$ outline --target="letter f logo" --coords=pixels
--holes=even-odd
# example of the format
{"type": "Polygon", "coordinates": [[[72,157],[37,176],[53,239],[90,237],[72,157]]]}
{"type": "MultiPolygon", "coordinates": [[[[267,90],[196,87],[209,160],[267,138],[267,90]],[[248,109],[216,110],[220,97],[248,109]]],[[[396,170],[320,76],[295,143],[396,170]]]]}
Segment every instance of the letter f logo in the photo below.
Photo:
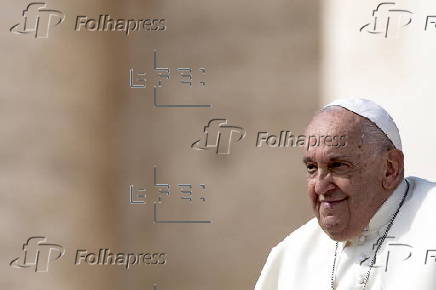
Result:
{"type": "Polygon", "coordinates": [[[194,142],[190,147],[197,150],[206,150],[212,148],[216,148],[216,153],[222,155],[226,155],[230,154],[231,144],[238,142],[244,138],[246,134],[245,130],[241,127],[227,125],[228,121],[225,119],[213,119],[208,122],[208,125],[204,127],[204,133],[203,138],[194,142]]]}
{"type": "Polygon", "coordinates": [[[35,38],[48,38],[48,34],[50,26],[55,26],[59,24],[64,21],[65,15],[61,11],[49,9],[44,9],[48,4],[41,2],[35,2],[29,4],[25,10],[23,10],[23,22],[16,24],[10,28],[10,32],[18,34],[25,34],[34,33],[35,38]]]}
{"type": "Polygon", "coordinates": [[[44,237],[30,237],[27,241],[23,246],[24,255],[16,258],[10,262],[10,266],[16,268],[27,268],[35,266],[35,272],[48,272],[48,266],[50,261],[54,261],[60,259],[64,255],[65,251],[61,245],[45,243],[48,240],[44,237]],[[55,251],[57,255],[52,255],[55,251]]]}

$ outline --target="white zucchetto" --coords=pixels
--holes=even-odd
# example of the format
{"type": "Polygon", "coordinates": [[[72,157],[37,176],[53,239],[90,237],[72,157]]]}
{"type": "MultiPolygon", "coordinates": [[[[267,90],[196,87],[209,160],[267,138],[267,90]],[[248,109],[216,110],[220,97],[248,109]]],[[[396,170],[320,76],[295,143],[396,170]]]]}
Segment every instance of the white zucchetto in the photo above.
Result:
{"type": "Polygon", "coordinates": [[[340,106],[361,116],[368,119],[376,125],[380,129],[381,129],[392,142],[397,149],[402,150],[402,145],[398,127],[396,125],[393,119],[386,110],[374,102],[373,101],[361,98],[350,98],[344,99],[337,100],[323,107],[340,106]]]}

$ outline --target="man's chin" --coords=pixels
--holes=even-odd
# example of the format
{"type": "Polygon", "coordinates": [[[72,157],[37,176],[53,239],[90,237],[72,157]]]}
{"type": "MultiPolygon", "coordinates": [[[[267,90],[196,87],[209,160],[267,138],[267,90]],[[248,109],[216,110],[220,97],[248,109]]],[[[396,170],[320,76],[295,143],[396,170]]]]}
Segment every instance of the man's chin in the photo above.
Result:
{"type": "Polygon", "coordinates": [[[349,240],[348,236],[346,234],[342,233],[334,233],[328,232],[325,230],[323,231],[333,240],[339,242],[343,242],[349,240]]]}
{"type": "Polygon", "coordinates": [[[347,234],[346,227],[337,219],[331,216],[329,216],[318,222],[320,226],[327,235],[332,239],[336,241],[343,241],[347,240],[348,236],[347,234]]]}

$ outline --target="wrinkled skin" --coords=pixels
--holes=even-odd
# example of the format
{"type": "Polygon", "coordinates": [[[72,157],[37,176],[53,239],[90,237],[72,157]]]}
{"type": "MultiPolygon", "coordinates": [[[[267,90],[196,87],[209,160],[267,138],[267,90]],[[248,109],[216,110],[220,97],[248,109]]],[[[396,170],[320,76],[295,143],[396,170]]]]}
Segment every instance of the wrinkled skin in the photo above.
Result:
{"type": "Polygon", "coordinates": [[[363,136],[362,123],[370,121],[354,113],[342,108],[336,110],[321,112],[315,116],[306,129],[306,136],[314,135],[347,136],[346,146],[339,147],[329,146],[322,144],[318,146],[312,146],[306,149],[303,160],[307,169],[307,182],[308,192],[314,212],[320,226],[333,240],[340,241],[350,240],[361,233],[377,210],[390,195],[403,179],[403,153],[396,149],[387,150],[381,152],[363,136]]]}

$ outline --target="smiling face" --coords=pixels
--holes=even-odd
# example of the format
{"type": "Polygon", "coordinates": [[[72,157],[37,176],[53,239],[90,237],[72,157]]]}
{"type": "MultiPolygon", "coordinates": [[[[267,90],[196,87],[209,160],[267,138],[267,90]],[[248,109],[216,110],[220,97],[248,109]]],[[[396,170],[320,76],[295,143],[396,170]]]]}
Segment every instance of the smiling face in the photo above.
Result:
{"type": "Polygon", "coordinates": [[[384,179],[388,171],[387,153],[375,150],[375,146],[366,140],[362,129],[365,122],[371,122],[343,108],[324,111],[315,116],[306,129],[306,136],[346,136],[346,146],[328,146],[322,143],[317,146],[311,146],[306,149],[303,160],[307,169],[307,181],[308,191],[314,212],[320,226],[333,240],[340,241],[348,240],[360,234],[380,206],[392,192],[394,187],[386,188],[384,179]]]}

